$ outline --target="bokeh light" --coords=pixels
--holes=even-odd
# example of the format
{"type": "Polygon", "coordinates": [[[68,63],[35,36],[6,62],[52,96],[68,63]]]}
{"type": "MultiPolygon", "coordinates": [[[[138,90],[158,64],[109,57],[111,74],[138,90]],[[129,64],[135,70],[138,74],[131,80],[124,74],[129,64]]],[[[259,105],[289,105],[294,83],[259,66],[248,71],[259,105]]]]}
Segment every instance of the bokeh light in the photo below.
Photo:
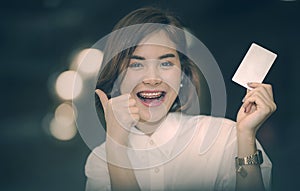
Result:
{"type": "Polygon", "coordinates": [[[54,114],[56,121],[57,121],[62,124],[66,126],[70,125],[75,122],[76,116],[76,111],[75,106],[73,106],[70,104],[66,102],[67,103],[63,103],[58,106],[55,111],[55,116],[54,114]]]}
{"type": "Polygon", "coordinates": [[[76,135],[77,131],[75,123],[76,115],[76,107],[67,102],[61,104],[56,108],[54,116],[50,122],[49,129],[50,132],[52,136],[59,140],[65,141],[71,139],[76,135]]]}
{"type": "Polygon", "coordinates": [[[83,82],[81,76],[76,72],[71,70],[63,72],[59,75],[56,81],[55,88],[56,91],[58,96],[63,99],[66,100],[70,100],[78,97],[82,90],[83,82]]]}
{"type": "Polygon", "coordinates": [[[92,75],[98,72],[102,63],[103,55],[102,51],[92,48],[87,48],[89,49],[84,49],[77,54],[74,58],[71,64],[70,68],[74,70],[77,70],[80,74],[85,75],[92,75]]]}
{"type": "Polygon", "coordinates": [[[75,124],[73,123],[69,125],[65,125],[60,123],[60,122],[55,119],[57,118],[53,118],[50,123],[50,132],[55,138],[59,140],[66,141],[71,139],[76,135],[77,131],[75,124]]]}

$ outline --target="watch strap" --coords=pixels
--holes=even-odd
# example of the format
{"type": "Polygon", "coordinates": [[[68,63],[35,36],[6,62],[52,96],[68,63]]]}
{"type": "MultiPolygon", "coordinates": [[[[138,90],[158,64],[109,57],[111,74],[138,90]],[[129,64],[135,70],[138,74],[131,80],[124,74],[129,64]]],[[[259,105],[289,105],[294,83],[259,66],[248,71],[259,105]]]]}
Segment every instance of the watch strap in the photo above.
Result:
{"type": "Polygon", "coordinates": [[[236,162],[236,163],[238,166],[247,165],[261,165],[263,162],[263,158],[261,150],[257,150],[254,154],[243,158],[239,158],[237,157],[235,158],[236,162]]]}
{"type": "Polygon", "coordinates": [[[235,158],[236,168],[236,172],[241,175],[241,176],[245,178],[248,174],[246,170],[245,170],[243,166],[246,165],[261,165],[263,162],[263,158],[261,150],[257,150],[254,154],[243,158],[239,158],[237,157],[235,158]]]}

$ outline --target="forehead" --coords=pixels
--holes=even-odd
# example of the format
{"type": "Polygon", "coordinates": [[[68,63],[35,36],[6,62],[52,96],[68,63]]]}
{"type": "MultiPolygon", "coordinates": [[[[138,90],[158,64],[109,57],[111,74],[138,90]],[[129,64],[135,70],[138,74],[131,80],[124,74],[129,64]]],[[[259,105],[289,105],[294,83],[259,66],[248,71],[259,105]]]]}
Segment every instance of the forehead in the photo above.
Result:
{"type": "Polygon", "coordinates": [[[164,31],[160,31],[151,34],[145,37],[138,45],[133,54],[135,54],[146,57],[152,58],[152,57],[156,58],[158,56],[168,53],[172,53],[176,55],[177,55],[176,49],[176,45],[169,37],[164,31]]]}
{"type": "Polygon", "coordinates": [[[143,38],[139,44],[140,45],[158,45],[171,48],[172,49],[176,49],[176,45],[170,38],[165,31],[161,30],[160,31],[152,33],[143,38]]]}

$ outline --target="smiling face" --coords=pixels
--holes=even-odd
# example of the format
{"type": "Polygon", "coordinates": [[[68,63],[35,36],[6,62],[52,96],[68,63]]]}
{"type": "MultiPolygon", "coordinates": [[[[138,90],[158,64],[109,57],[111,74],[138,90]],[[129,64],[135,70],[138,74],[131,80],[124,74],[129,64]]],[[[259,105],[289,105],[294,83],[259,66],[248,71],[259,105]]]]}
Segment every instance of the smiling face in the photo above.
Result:
{"type": "Polygon", "coordinates": [[[179,90],[181,77],[181,67],[179,57],[177,52],[175,49],[160,45],[156,45],[157,39],[161,43],[174,46],[171,40],[166,36],[164,32],[160,32],[152,35],[146,39],[143,40],[141,45],[137,46],[130,58],[130,62],[120,88],[122,93],[130,93],[132,97],[136,100],[136,105],[139,109],[140,117],[140,123],[154,124],[160,123],[164,118],[170,109],[176,98],[179,90]]]}

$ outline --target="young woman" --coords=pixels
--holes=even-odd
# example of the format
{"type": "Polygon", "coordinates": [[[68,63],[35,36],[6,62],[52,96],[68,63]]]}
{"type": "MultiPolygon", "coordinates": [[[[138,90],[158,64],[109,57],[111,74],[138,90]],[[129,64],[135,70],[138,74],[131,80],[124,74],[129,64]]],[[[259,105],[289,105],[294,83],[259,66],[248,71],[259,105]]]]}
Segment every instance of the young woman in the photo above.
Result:
{"type": "Polygon", "coordinates": [[[276,109],[273,98],[271,85],[252,82],[248,84],[252,89],[244,97],[242,106],[238,112],[236,122],[227,119],[208,116],[186,114],[187,109],[196,104],[192,98],[194,94],[200,95],[199,84],[200,79],[198,69],[194,63],[183,53],[187,46],[181,24],[177,18],[158,9],[152,8],[143,8],[134,11],[127,15],[115,26],[114,31],[121,30],[126,27],[135,26],[132,30],[122,32],[110,37],[104,52],[104,61],[108,61],[103,67],[99,76],[96,89],[96,107],[101,121],[106,128],[106,141],[92,152],[87,160],[86,169],[87,182],[86,190],[235,190],[261,190],[270,189],[271,169],[271,162],[256,139],[256,133],[260,126],[276,109]],[[128,48],[128,43],[137,44],[128,48]]]}

